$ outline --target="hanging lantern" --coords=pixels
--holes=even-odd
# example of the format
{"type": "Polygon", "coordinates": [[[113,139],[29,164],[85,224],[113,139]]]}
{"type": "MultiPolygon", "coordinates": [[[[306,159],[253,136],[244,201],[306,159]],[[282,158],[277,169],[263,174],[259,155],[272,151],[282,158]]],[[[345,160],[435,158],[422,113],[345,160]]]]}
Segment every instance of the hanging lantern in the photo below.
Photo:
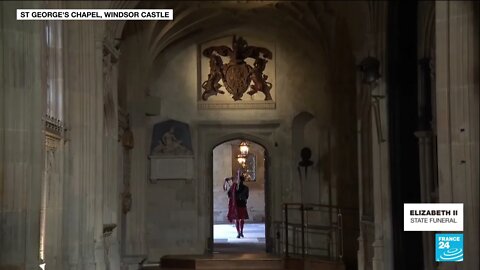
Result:
{"type": "Polygon", "coordinates": [[[379,73],[380,65],[380,61],[374,57],[368,56],[368,57],[362,60],[359,66],[359,68],[363,74],[362,75],[362,82],[366,84],[375,84],[376,82],[381,76],[379,73]]]}
{"type": "Polygon", "coordinates": [[[246,163],[246,155],[242,154],[238,154],[240,155],[237,155],[237,160],[242,167],[244,167],[246,163]]]}
{"type": "Polygon", "coordinates": [[[248,154],[249,150],[249,146],[247,142],[246,141],[242,141],[240,144],[239,149],[240,149],[240,153],[245,156],[248,154]]]}

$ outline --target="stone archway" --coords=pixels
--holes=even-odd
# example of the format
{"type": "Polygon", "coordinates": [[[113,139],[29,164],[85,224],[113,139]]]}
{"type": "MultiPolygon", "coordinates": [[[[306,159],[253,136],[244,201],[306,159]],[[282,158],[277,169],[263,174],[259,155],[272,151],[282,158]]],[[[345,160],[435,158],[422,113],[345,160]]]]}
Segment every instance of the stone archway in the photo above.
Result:
{"type": "Polygon", "coordinates": [[[212,151],[212,162],[213,175],[212,179],[213,227],[214,232],[213,237],[213,253],[264,253],[266,250],[265,231],[266,219],[266,214],[265,210],[268,203],[265,194],[269,183],[265,169],[268,169],[268,153],[264,147],[253,141],[239,137],[239,138],[220,143],[212,151]],[[232,220],[228,220],[229,206],[229,197],[227,192],[230,187],[231,181],[226,183],[224,179],[231,176],[236,176],[239,169],[245,173],[245,184],[248,188],[249,192],[249,196],[247,202],[247,207],[248,219],[243,223],[237,223],[232,220]],[[242,142],[246,143],[248,147],[244,165],[240,164],[237,158],[240,153],[240,146],[242,142]],[[240,238],[239,232],[239,228],[242,233],[240,238]]]}
{"type": "Polygon", "coordinates": [[[266,159],[265,178],[265,214],[266,218],[265,223],[266,252],[271,252],[274,245],[274,237],[273,222],[280,217],[280,213],[277,213],[276,208],[281,209],[281,207],[274,207],[281,204],[281,198],[276,196],[274,191],[280,188],[275,181],[269,181],[269,180],[278,178],[279,168],[280,168],[279,159],[274,158],[281,154],[281,149],[277,148],[278,142],[271,142],[271,136],[280,125],[279,123],[234,123],[226,125],[222,125],[219,123],[207,123],[198,125],[198,143],[199,155],[197,161],[199,188],[199,200],[205,202],[199,210],[202,221],[199,227],[199,236],[204,236],[206,240],[206,252],[213,252],[213,183],[211,180],[213,177],[213,150],[216,146],[225,142],[241,138],[253,142],[262,146],[268,154],[266,159]]]}

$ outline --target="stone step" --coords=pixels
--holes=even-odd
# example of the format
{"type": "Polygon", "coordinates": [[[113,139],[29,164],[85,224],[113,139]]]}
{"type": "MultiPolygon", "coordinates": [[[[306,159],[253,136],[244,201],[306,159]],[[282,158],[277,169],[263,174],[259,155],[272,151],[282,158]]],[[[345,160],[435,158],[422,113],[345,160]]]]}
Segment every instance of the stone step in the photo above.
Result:
{"type": "Polygon", "coordinates": [[[146,267],[142,268],[151,270],[156,269],[167,270],[190,269],[213,270],[252,270],[250,269],[262,270],[345,270],[344,264],[340,261],[333,261],[312,256],[306,257],[291,257],[285,258],[263,253],[256,253],[254,254],[223,254],[201,255],[172,255],[162,257],[161,262],[162,267],[146,267]]]}
{"type": "Polygon", "coordinates": [[[290,258],[285,259],[285,263],[284,265],[285,269],[292,270],[296,270],[300,269],[307,270],[345,270],[345,265],[340,261],[333,261],[314,257],[310,257],[300,258],[288,257],[290,258]]]}
{"type": "Polygon", "coordinates": [[[212,255],[194,255],[164,256],[161,260],[162,269],[166,268],[179,269],[200,269],[207,270],[221,269],[225,270],[230,269],[243,270],[252,269],[277,270],[284,269],[284,263],[282,258],[280,257],[267,254],[216,254],[212,255]]]}

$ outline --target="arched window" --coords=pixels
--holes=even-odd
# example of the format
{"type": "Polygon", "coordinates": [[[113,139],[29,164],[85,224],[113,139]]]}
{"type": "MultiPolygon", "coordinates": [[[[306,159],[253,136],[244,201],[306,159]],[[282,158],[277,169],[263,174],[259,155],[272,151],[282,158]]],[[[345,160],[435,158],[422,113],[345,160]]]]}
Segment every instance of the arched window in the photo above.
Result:
{"type": "Polygon", "coordinates": [[[53,128],[54,133],[61,132],[61,127],[63,127],[64,114],[63,109],[63,100],[64,96],[63,91],[63,53],[62,30],[62,21],[47,21],[45,24],[45,33],[44,33],[46,53],[46,59],[45,63],[46,71],[46,119],[50,125],[47,124],[47,129],[53,128]]]}

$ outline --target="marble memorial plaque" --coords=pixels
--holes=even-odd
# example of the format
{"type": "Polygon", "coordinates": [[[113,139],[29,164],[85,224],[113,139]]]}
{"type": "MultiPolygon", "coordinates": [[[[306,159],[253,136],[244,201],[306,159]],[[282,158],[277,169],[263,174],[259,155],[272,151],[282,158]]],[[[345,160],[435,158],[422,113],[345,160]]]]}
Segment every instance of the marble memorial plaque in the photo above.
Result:
{"type": "Polygon", "coordinates": [[[193,156],[177,156],[165,157],[167,156],[150,156],[150,179],[153,183],[159,180],[184,180],[193,179],[194,173],[194,161],[193,156]]]}

